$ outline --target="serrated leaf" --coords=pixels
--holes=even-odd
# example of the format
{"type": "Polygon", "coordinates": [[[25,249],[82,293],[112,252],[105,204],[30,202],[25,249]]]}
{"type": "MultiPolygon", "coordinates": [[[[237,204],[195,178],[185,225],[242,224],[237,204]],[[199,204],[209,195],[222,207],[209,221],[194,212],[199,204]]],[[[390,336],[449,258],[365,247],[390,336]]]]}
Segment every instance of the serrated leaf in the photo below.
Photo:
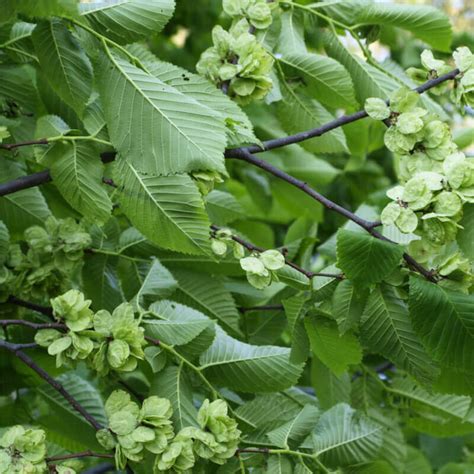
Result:
{"type": "Polygon", "coordinates": [[[367,300],[368,292],[363,290],[357,289],[354,286],[349,280],[344,280],[338,284],[332,296],[333,313],[337,321],[340,332],[344,333],[351,329],[357,328],[366,302],[367,300]]]}
{"type": "Polygon", "coordinates": [[[97,155],[96,149],[88,143],[75,141],[66,144],[56,143],[43,155],[42,162],[49,165],[52,178],[56,186],[69,205],[86,217],[100,224],[105,223],[110,217],[112,210],[112,202],[107,193],[102,180],[104,167],[97,155]]]}
{"type": "Polygon", "coordinates": [[[150,395],[155,395],[169,399],[173,408],[173,412],[172,419],[175,425],[177,431],[188,426],[199,426],[197,422],[197,410],[193,404],[192,390],[184,369],[182,365],[178,366],[169,366],[157,377],[153,381],[150,390],[150,395]]]}
{"type": "Polygon", "coordinates": [[[216,190],[214,190],[207,195],[205,201],[208,214],[211,221],[212,222],[218,225],[226,225],[236,220],[241,219],[244,215],[244,210],[241,205],[233,195],[227,192],[216,190]]]}
{"type": "MultiPolygon", "coordinates": [[[[101,397],[98,391],[91,383],[72,372],[69,372],[58,377],[58,380],[70,394],[89,413],[103,426],[107,425],[107,418],[105,414],[104,405],[101,397]]],[[[46,400],[53,410],[61,410],[77,419],[83,424],[87,424],[87,422],[54,388],[47,384],[38,387],[38,391],[46,400]]]]}
{"type": "Polygon", "coordinates": [[[305,362],[309,354],[309,340],[304,325],[304,308],[307,300],[307,296],[303,294],[299,294],[282,301],[284,308],[286,317],[288,321],[288,328],[292,343],[291,344],[291,351],[290,360],[294,363],[300,363],[305,362]]]}
{"type": "Polygon", "coordinates": [[[346,404],[339,404],[330,409],[321,416],[313,433],[307,438],[301,447],[310,449],[317,454],[325,465],[337,467],[370,461],[376,457],[382,444],[383,436],[382,427],[363,415],[359,416],[356,411],[346,404]]]}
{"type": "Polygon", "coordinates": [[[436,375],[435,366],[426,352],[417,335],[413,330],[406,305],[401,299],[396,296],[395,291],[390,287],[385,285],[376,287],[369,296],[361,321],[361,335],[363,343],[368,346],[371,352],[377,353],[389,359],[399,367],[407,371],[424,383],[431,383],[436,375]]]}
{"type": "Polygon", "coordinates": [[[80,11],[82,16],[87,19],[95,30],[116,41],[122,44],[132,43],[136,41],[157,33],[162,30],[173,14],[175,6],[175,0],[106,0],[84,3],[80,3],[80,11]]]}
{"type": "Polygon", "coordinates": [[[304,13],[297,9],[293,9],[284,11],[280,14],[281,18],[281,28],[278,43],[276,47],[276,51],[281,54],[306,53],[307,49],[304,36],[304,13]]]}
{"type": "Polygon", "coordinates": [[[117,151],[139,172],[155,175],[165,175],[202,170],[213,170],[226,175],[223,152],[226,143],[224,122],[219,114],[208,107],[202,105],[192,98],[161,81],[156,77],[134,66],[113,53],[103,57],[97,62],[98,86],[105,117],[111,141],[117,151]]]}
{"type": "Polygon", "coordinates": [[[196,186],[190,177],[184,174],[169,176],[153,176],[142,174],[130,163],[121,157],[115,164],[114,174],[116,183],[119,185],[118,196],[122,209],[134,226],[151,241],[160,247],[185,253],[198,254],[204,253],[211,254],[209,239],[209,223],[201,196],[196,186]]]}
{"type": "Polygon", "coordinates": [[[145,301],[156,301],[156,300],[168,297],[174,292],[177,287],[177,283],[172,274],[158,260],[154,259],[142,283],[142,284],[135,297],[139,305],[140,304],[146,304],[145,301]]]}
{"type": "MultiPolygon", "coordinates": [[[[30,188],[0,197],[0,215],[2,219],[7,226],[11,234],[20,234],[27,228],[34,225],[43,225],[45,221],[51,214],[46,202],[43,196],[38,188],[30,188]]],[[[18,164],[2,158],[0,161],[0,179],[2,183],[24,176],[25,174],[22,169],[18,164]]]]}
{"type": "MultiPolygon", "coordinates": [[[[278,114],[281,122],[286,132],[292,134],[317,127],[333,120],[333,115],[328,111],[317,101],[303,94],[292,90],[287,86],[283,88],[283,100],[278,103],[278,114]]],[[[348,152],[346,138],[342,128],[338,128],[322,135],[302,142],[301,146],[310,152],[319,153],[333,153],[348,152]]]]}
{"type": "Polygon", "coordinates": [[[0,220],[0,265],[3,265],[8,254],[10,239],[10,235],[7,227],[4,223],[4,222],[0,220]]]}
{"type": "Polygon", "coordinates": [[[290,443],[293,447],[298,446],[301,442],[313,429],[320,415],[319,409],[314,406],[306,405],[301,410],[295,417],[294,419],[267,433],[267,436],[271,443],[281,448],[290,449],[290,443]]]}
{"type": "Polygon", "coordinates": [[[54,90],[64,102],[70,106],[81,116],[92,91],[92,82],[93,78],[92,67],[88,58],[78,42],[70,32],[63,22],[54,19],[49,21],[39,23],[33,32],[32,37],[41,68],[48,73],[45,76],[54,90]]]}
{"type": "Polygon", "coordinates": [[[178,282],[178,290],[173,297],[176,301],[192,307],[218,321],[221,326],[236,334],[241,335],[239,327],[239,315],[234,301],[230,293],[217,278],[205,274],[192,272],[184,270],[173,270],[173,274],[178,282]]]}
{"type": "Polygon", "coordinates": [[[459,229],[456,237],[458,244],[464,255],[472,261],[474,260],[474,204],[469,204],[469,203],[463,206],[463,217],[459,224],[464,228],[459,229]]]}
{"type": "Polygon", "coordinates": [[[78,10],[76,0],[13,0],[16,4],[16,8],[21,12],[30,17],[38,17],[43,18],[53,16],[71,15],[73,16],[77,14],[78,10]]]}
{"type": "Polygon", "coordinates": [[[310,91],[319,101],[331,107],[341,107],[345,108],[350,107],[355,104],[354,91],[352,80],[348,72],[340,63],[333,59],[328,57],[312,53],[295,53],[291,54],[287,54],[279,60],[294,71],[302,75],[306,82],[310,91]]]}
{"type": "Polygon", "coordinates": [[[215,340],[211,346],[200,358],[200,368],[207,376],[228,388],[244,392],[256,393],[282,390],[294,384],[302,371],[302,365],[291,364],[289,360],[290,352],[288,348],[272,346],[254,346],[239,341],[227,335],[218,327],[215,340]]]}
{"type": "Polygon", "coordinates": [[[436,414],[456,419],[459,421],[464,421],[469,411],[472,397],[446,394],[431,393],[417,385],[416,382],[407,377],[398,377],[393,382],[388,391],[395,396],[404,400],[416,411],[422,415],[426,413],[429,418],[436,414]]]}
{"type": "Polygon", "coordinates": [[[203,77],[169,63],[161,61],[155,57],[146,49],[144,53],[137,45],[133,45],[128,49],[139,57],[143,57],[147,68],[150,73],[161,81],[177,90],[188,97],[190,97],[202,105],[209,108],[220,115],[222,121],[226,124],[227,144],[228,147],[235,147],[244,144],[253,144],[259,142],[253,131],[252,124],[246,115],[239,106],[213,84],[203,77]]]}
{"type": "Polygon", "coordinates": [[[358,340],[354,335],[347,333],[340,336],[336,323],[323,318],[306,317],[305,320],[305,325],[308,335],[312,352],[317,357],[329,368],[337,375],[342,375],[347,369],[349,365],[355,365],[360,363],[362,359],[362,351],[358,340]]]}
{"type": "Polygon", "coordinates": [[[408,30],[416,36],[439,50],[448,51],[451,43],[452,32],[449,17],[441,10],[433,6],[381,3],[363,0],[347,0],[325,7],[325,10],[334,18],[342,21],[349,25],[388,25],[408,30]]]}
{"type": "Polygon", "coordinates": [[[389,275],[400,263],[403,255],[403,247],[377,239],[365,233],[351,231],[344,229],[340,229],[337,234],[337,255],[338,267],[343,271],[347,278],[362,286],[367,286],[373,283],[379,282],[389,275]]]}
{"type": "Polygon", "coordinates": [[[149,335],[171,345],[183,345],[189,343],[208,327],[213,324],[210,319],[198,311],[188,307],[172,301],[163,300],[152,304],[149,309],[153,314],[148,316],[143,322],[149,335]]]}
{"type": "Polygon", "coordinates": [[[337,376],[318,359],[318,358],[313,357],[311,364],[311,383],[314,389],[320,405],[322,409],[326,410],[340,403],[345,403],[350,404],[351,400],[351,380],[349,374],[347,373],[337,376]]]}
{"type": "Polygon", "coordinates": [[[433,357],[443,365],[474,372],[474,352],[472,348],[474,344],[474,295],[468,295],[445,290],[440,286],[413,276],[410,281],[409,307],[414,329],[418,334],[422,341],[433,357]]]}
{"type": "Polygon", "coordinates": [[[117,272],[118,257],[101,254],[85,255],[84,265],[82,270],[83,290],[87,298],[92,300],[92,308],[97,311],[101,309],[105,309],[111,312],[120,304],[124,301],[117,272]]]}

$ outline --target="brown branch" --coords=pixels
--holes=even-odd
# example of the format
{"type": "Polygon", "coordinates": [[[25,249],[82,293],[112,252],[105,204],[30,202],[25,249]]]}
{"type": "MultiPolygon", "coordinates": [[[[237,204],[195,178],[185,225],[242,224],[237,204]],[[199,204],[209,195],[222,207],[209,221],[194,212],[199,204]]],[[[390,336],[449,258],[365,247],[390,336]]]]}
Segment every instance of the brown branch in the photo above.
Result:
{"type": "MultiPolygon", "coordinates": [[[[368,221],[358,216],[347,209],[335,203],[313,189],[304,182],[294,177],[265,161],[254,156],[248,151],[241,149],[239,153],[235,158],[249,163],[264,170],[282,180],[301,190],[308,195],[320,203],[328,209],[336,212],[359,225],[375,238],[398,245],[374,229],[379,223],[368,221]]],[[[434,272],[426,269],[412,257],[404,252],[403,257],[409,267],[421,274],[430,281],[437,282],[434,272]]]]}
{"type": "MultiPolygon", "coordinates": [[[[344,115],[334,120],[315,128],[292,135],[270,140],[263,142],[262,146],[257,145],[253,145],[226,150],[225,154],[226,158],[239,158],[241,154],[242,150],[252,153],[258,153],[300,142],[316,137],[320,136],[342,126],[364,118],[368,116],[364,109],[353,114],[348,115],[344,115]]],[[[48,169],[28,176],[21,177],[6,183],[0,184],[0,196],[2,196],[45,183],[50,182],[52,179],[48,169]]],[[[429,80],[414,90],[421,94],[433,88],[446,81],[454,79],[460,72],[457,68],[454,70],[437,78],[429,80]]],[[[44,139],[28,142],[23,142],[16,144],[5,144],[9,147],[2,147],[8,149],[13,149],[19,146],[46,144],[44,139]]],[[[105,152],[101,154],[101,158],[104,163],[112,162],[115,158],[116,152],[105,152]]]]}
{"type": "Polygon", "coordinates": [[[32,302],[26,301],[12,295],[8,297],[6,303],[12,304],[26,308],[37,312],[45,315],[51,317],[53,316],[53,311],[51,307],[40,305],[32,302]]]}
{"type": "Polygon", "coordinates": [[[62,384],[50,376],[44,369],[37,365],[33,359],[23,352],[23,349],[27,348],[26,346],[33,348],[34,347],[38,347],[37,344],[14,344],[0,339],[0,348],[4,348],[12,353],[35,372],[60,394],[64,397],[67,401],[96,431],[101,430],[102,427],[98,421],[82,407],[82,405],[66,390],[62,384]]]}
{"type": "Polygon", "coordinates": [[[94,452],[90,450],[76,453],[60,455],[49,457],[46,458],[46,462],[49,463],[59,461],[72,459],[89,457],[104,458],[113,458],[114,456],[113,454],[101,453],[94,452]]]}
{"type": "Polygon", "coordinates": [[[4,149],[8,151],[11,151],[17,148],[28,146],[41,145],[48,145],[48,139],[44,138],[41,139],[33,140],[15,143],[0,143],[0,149],[4,149]]]}
{"type": "Polygon", "coordinates": [[[236,454],[245,453],[252,453],[265,454],[269,454],[270,450],[270,448],[264,447],[260,448],[243,448],[237,449],[236,454]]]}
{"type": "MultiPolygon", "coordinates": [[[[285,258],[285,263],[310,279],[316,276],[328,277],[333,278],[342,279],[344,278],[342,274],[334,274],[314,272],[309,271],[304,269],[298,265],[291,261],[285,258]]],[[[231,239],[240,244],[244,247],[251,252],[256,252],[263,253],[266,249],[257,246],[235,235],[232,235],[231,239]]],[[[216,232],[221,229],[215,225],[210,225],[212,232],[216,232]]]]}
{"type": "Polygon", "coordinates": [[[65,325],[60,323],[35,323],[30,321],[24,320],[0,320],[0,327],[6,327],[14,325],[22,326],[30,328],[35,330],[48,329],[53,329],[64,330],[68,328],[65,325]]]}
{"type": "MultiPolygon", "coordinates": [[[[230,149],[226,150],[226,157],[230,158],[235,157],[243,150],[252,153],[258,153],[297,143],[316,137],[318,137],[335,129],[348,124],[360,120],[369,116],[363,109],[357,112],[349,115],[344,115],[334,120],[315,128],[292,135],[270,140],[263,142],[263,147],[256,145],[252,145],[245,147],[230,149]]],[[[453,79],[460,73],[459,69],[455,69],[437,78],[429,80],[415,89],[415,91],[421,94],[437,86],[442,83],[453,79]]]]}

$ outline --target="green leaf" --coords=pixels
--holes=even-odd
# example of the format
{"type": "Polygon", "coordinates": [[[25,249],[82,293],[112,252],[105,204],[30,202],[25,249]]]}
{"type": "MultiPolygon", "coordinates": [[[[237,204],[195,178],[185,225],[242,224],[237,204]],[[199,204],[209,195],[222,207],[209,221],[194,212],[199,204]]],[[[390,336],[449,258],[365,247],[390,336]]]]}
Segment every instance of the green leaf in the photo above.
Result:
{"type": "Polygon", "coordinates": [[[193,400],[191,386],[182,365],[178,366],[169,366],[154,379],[150,388],[150,395],[155,395],[169,399],[173,408],[173,412],[172,419],[175,425],[176,431],[188,426],[199,426],[197,422],[197,410],[193,404],[193,400]]]}
{"type": "Polygon", "coordinates": [[[142,49],[137,45],[133,45],[128,49],[138,57],[143,59],[148,71],[154,76],[183,94],[193,99],[203,106],[207,107],[220,115],[222,121],[226,124],[227,144],[230,147],[239,146],[243,144],[249,143],[253,144],[259,142],[254,134],[252,124],[246,115],[239,106],[213,84],[206,79],[198,75],[169,63],[161,61],[155,57],[147,50],[142,49]]]}
{"type": "Polygon", "coordinates": [[[422,382],[426,384],[432,382],[436,374],[436,369],[413,328],[408,313],[406,305],[396,294],[393,288],[386,285],[375,287],[369,297],[361,321],[361,334],[363,343],[368,346],[371,352],[380,354],[393,362],[400,368],[406,370],[422,382]]]}
{"type": "Polygon", "coordinates": [[[170,301],[164,300],[152,304],[149,309],[154,315],[148,315],[143,322],[149,335],[171,345],[183,345],[188,343],[198,336],[203,330],[213,324],[210,319],[201,313],[189,307],[170,301]],[[151,319],[156,316],[160,319],[151,319]]]}
{"type": "Polygon", "coordinates": [[[111,140],[115,148],[138,172],[156,175],[190,172],[196,170],[214,170],[226,175],[223,152],[226,143],[224,122],[219,114],[148,73],[134,66],[113,53],[109,53],[107,58],[104,54],[97,65],[98,83],[103,109],[111,140]]]}
{"type": "Polygon", "coordinates": [[[352,80],[348,72],[340,63],[333,59],[328,57],[312,53],[303,54],[299,53],[288,54],[279,60],[293,71],[302,75],[308,85],[309,91],[317,99],[323,103],[331,107],[335,107],[350,108],[355,104],[354,91],[352,80]]]}
{"type": "Polygon", "coordinates": [[[474,372],[474,352],[472,348],[474,344],[474,295],[468,295],[445,290],[440,286],[413,276],[410,281],[409,307],[414,329],[418,334],[425,346],[429,350],[433,357],[443,365],[474,372]]]}
{"type": "Polygon", "coordinates": [[[422,415],[426,413],[428,419],[437,414],[460,421],[464,421],[470,409],[471,397],[446,394],[431,393],[417,385],[414,381],[407,377],[397,377],[388,389],[389,392],[395,396],[406,400],[410,402],[410,407],[422,415]]]}
{"type": "Polygon", "coordinates": [[[459,224],[464,228],[458,230],[457,236],[457,240],[458,244],[464,255],[472,261],[474,260],[474,204],[467,203],[463,208],[463,217],[459,224]]]}
{"type": "Polygon", "coordinates": [[[284,11],[280,14],[281,20],[281,29],[277,46],[276,51],[281,54],[306,53],[307,49],[304,36],[304,13],[297,9],[292,9],[290,10],[284,11]]]}
{"type": "Polygon", "coordinates": [[[320,415],[320,411],[315,406],[305,405],[294,419],[267,433],[267,436],[271,443],[281,448],[288,449],[290,448],[290,444],[293,446],[298,446],[313,428],[320,415]]]}
{"type": "Polygon", "coordinates": [[[166,177],[152,176],[140,173],[132,164],[121,158],[115,164],[114,176],[116,182],[119,186],[118,197],[123,211],[135,227],[154,243],[160,247],[185,253],[198,254],[204,253],[211,254],[209,239],[209,223],[201,196],[196,186],[188,175],[181,174],[166,177]]]}
{"type": "Polygon", "coordinates": [[[336,323],[323,318],[306,317],[305,320],[305,326],[310,342],[312,352],[317,357],[329,368],[337,375],[342,375],[347,369],[349,365],[355,365],[360,363],[362,359],[362,351],[357,338],[353,335],[348,333],[340,336],[336,323]]]}
{"type": "Polygon", "coordinates": [[[349,280],[344,280],[338,284],[332,296],[333,312],[339,327],[339,331],[343,334],[349,330],[353,329],[358,326],[363,309],[367,300],[368,292],[363,290],[357,289],[354,286],[349,280]]]}
{"type": "Polygon", "coordinates": [[[140,304],[145,304],[145,300],[154,301],[158,299],[169,297],[177,287],[177,283],[172,274],[158,260],[154,259],[142,283],[142,284],[135,297],[139,305],[140,304]]]}
{"type": "MultiPolygon", "coordinates": [[[[51,214],[43,196],[38,188],[30,188],[0,197],[0,215],[2,219],[7,226],[11,234],[20,234],[27,228],[34,225],[43,225],[45,221],[51,214]]],[[[26,176],[19,164],[9,161],[3,157],[0,160],[0,179],[2,183],[24,176],[26,176]]]]}
{"type": "Polygon", "coordinates": [[[217,225],[224,226],[236,220],[241,219],[244,215],[244,210],[241,205],[233,195],[227,192],[216,190],[214,190],[206,196],[206,207],[210,220],[217,225]]]}
{"type": "Polygon", "coordinates": [[[175,6],[175,0],[107,0],[84,3],[80,3],[80,11],[82,16],[87,19],[94,29],[104,35],[122,44],[132,43],[138,40],[146,38],[161,31],[173,14],[175,6]]]}
{"type": "Polygon", "coordinates": [[[291,351],[290,360],[294,363],[300,363],[305,362],[309,354],[309,340],[304,325],[304,310],[307,299],[307,296],[302,293],[282,301],[284,308],[286,317],[288,321],[288,328],[292,343],[291,344],[291,351]]]}
{"type": "MultiPolygon", "coordinates": [[[[288,86],[283,88],[283,100],[278,103],[278,114],[281,123],[287,133],[292,134],[318,127],[323,124],[334,120],[333,115],[329,112],[318,102],[312,98],[291,89],[288,86]]],[[[306,140],[301,143],[302,147],[311,152],[320,153],[333,153],[348,152],[346,138],[341,127],[321,136],[306,140]]]]}
{"type": "Polygon", "coordinates": [[[218,321],[221,326],[232,333],[237,335],[241,335],[239,327],[239,314],[231,294],[218,279],[206,274],[192,272],[184,270],[173,270],[173,274],[178,282],[178,290],[173,297],[176,301],[192,307],[218,321]]]}
{"type": "MultiPolygon", "coordinates": [[[[107,420],[102,399],[97,389],[91,383],[74,373],[70,372],[58,377],[58,381],[62,384],[68,393],[77,400],[77,402],[103,426],[107,425],[107,420]]],[[[37,389],[39,393],[47,402],[51,407],[54,412],[59,412],[70,418],[74,419],[83,425],[89,426],[86,420],[53,388],[50,385],[46,384],[41,386],[37,389]]]]}
{"type": "Polygon", "coordinates": [[[403,253],[403,247],[377,239],[365,233],[352,231],[344,229],[340,229],[337,234],[337,256],[338,266],[350,280],[359,285],[364,286],[379,282],[389,275],[400,263],[403,253]]]}
{"type": "Polygon", "coordinates": [[[77,8],[77,0],[13,0],[16,4],[16,8],[21,12],[30,17],[37,17],[44,18],[52,16],[71,16],[77,15],[78,10],[77,8]]]}
{"type": "Polygon", "coordinates": [[[104,167],[94,147],[86,142],[74,142],[65,144],[56,143],[43,155],[42,162],[50,166],[50,170],[54,183],[65,199],[72,207],[85,216],[101,224],[105,223],[110,217],[112,210],[112,202],[107,193],[102,180],[104,167]]]}
{"type": "Polygon", "coordinates": [[[105,309],[111,312],[120,304],[125,300],[121,289],[117,271],[118,258],[114,256],[99,254],[85,255],[84,265],[82,270],[83,290],[87,298],[92,300],[92,308],[97,311],[101,309],[105,309]]]}
{"type": "Polygon", "coordinates": [[[10,235],[7,227],[4,223],[4,222],[0,220],[0,265],[3,265],[8,254],[10,239],[10,235]]]}
{"type": "Polygon", "coordinates": [[[290,352],[288,348],[272,346],[254,346],[239,341],[225,334],[221,329],[217,328],[216,338],[211,346],[200,358],[200,367],[208,377],[227,387],[238,391],[256,393],[282,390],[291,386],[297,381],[302,370],[302,365],[291,364],[289,360],[290,352]]]}
{"type": "Polygon", "coordinates": [[[338,2],[334,5],[326,6],[325,10],[334,18],[344,22],[350,26],[355,25],[388,25],[408,30],[416,36],[429,44],[436,49],[444,51],[450,51],[452,32],[449,17],[441,10],[433,6],[381,3],[365,0],[347,1],[338,2]]]}
{"type": "Polygon", "coordinates": [[[64,102],[71,106],[81,117],[92,90],[92,82],[93,78],[92,67],[88,58],[78,42],[70,32],[63,22],[56,20],[39,23],[33,32],[32,37],[41,68],[46,72],[45,76],[54,90],[64,102]]]}
{"type": "Polygon", "coordinates": [[[311,383],[314,389],[319,402],[322,409],[326,410],[340,403],[345,403],[349,404],[351,401],[351,380],[349,374],[346,372],[339,376],[337,376],[329,369],[317,358],[313,357],[311,364],[311,383]]]}
{"type": "Polygon", "coordinates": [[[432,474],[432,469],[429,462],[420,450],[411,446],[407,446],[407,456],[404,462],[404,467],[403,474],[409,474],[413,473],[422,474],[432,474]]]}
{"type": "Polygon", "coordinates": [[[342,466],[370,461],[376,457],[382,444],[383,434],[381,426],[364,416],[360,416],[349,406],[345,404],[338,404],[322,415],[313,432],[303,443],[302,447],[310,449],[315,453],[326,466],[342,466]]]}

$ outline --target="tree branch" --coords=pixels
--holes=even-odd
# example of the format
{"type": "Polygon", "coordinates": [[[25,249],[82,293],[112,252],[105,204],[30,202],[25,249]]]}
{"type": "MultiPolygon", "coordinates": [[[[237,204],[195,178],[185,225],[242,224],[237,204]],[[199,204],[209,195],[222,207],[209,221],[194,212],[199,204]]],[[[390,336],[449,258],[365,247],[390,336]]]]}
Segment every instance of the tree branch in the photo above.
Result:
{"type": "Polygon", "coordinates": [[[51,317],[53,316],[53,312],[52,307],[45,306],[41,305],[31,302],[23,300],[12,295],[10,295],[5,303],[8,303],[30,309],[37,312],[45,315],[51,317]]]}
{"type": "MultiPolygon", "coordinates": [[[[398,245],[397,244],[376,231],[375,227],[378,223],[368,221],[360,217],[343,207],[335,203],[313,189],[304,182],[294,177],[265,161],[254,156],[248,151],[244,149],[240,149],[238,156],[233,157],[236,159],[240,159],[260,168],[299,189],[320,203],[328,209],[336,212],[359,225],[375,238],[398,245]]],[[[437,281],[433,272],[426,269],[408,254],[404,252],[403,257],[409,267],[421,274],[430,281],[435,282],[437,281]]]]}
{"type": "MultiPolygon", "coordinates": [[[[247,147],[242,147],[226,150],[226,157],[231,158],[239,157],[238,156],[242,150],[252,153],[258,153],[301,142],[312,138],[317,137],[342,126],[360,120],[369,116],[363,109],[357,112],[349,115],[344,115],[334,120],[315,128],[292,135],[270,140],[263,142],[263,147],[256,145],[251,145],[247,147]]],[[[442,83],[453,79],[460,73],[459,69],[455,69],[437,78],[429,80],[413,90],[421,94],[437,86],[442,83]]]]}
{"type": "Polygon", "coordinates": [[[12,353],[17,357],[25,364],[33,370],[67,400],[67,402],[97,431],[103,428],[98,421],[82,407],[82,405],[66,390],[62,384],[50,376],[44,369],[37,365],[33,359],[24,353],[22,349],[29,347],[30,348],[38,347],[38,344],[14,344],[0,339],[0,348],[4,348],[12,353]]]}
{"type": "Polygon", "coordinates": [[[35,323],[30,321],[24,320],[0,320],[0,327],[6,327],[14,325],[22,326],[30,328],[35,330],[48,329],[55,329],[64,330],[68,328],[65,325],[60,323],[35,323]]]}
{"type": "Polygon", "coordinates": [[[70,454],[60,455],[45,458],[47,463],[59,461],[72,459],[89,457],[104,458],[114,458],[114,454],[100,453],[94,452],[90,450],[70,454]]]}
{"type": "MultiPolygon", "coordinates": [[[[345,277],[341,274],[334,274],[314,272],[309,271],[304,269],[293,262],[285,258],[285,263],[310,279],[316,276],[320,276],[341,279],[345,277]]],[[[256,246],[249,242],[235,235],[232,235],[231,239],[240,244],[244,247],[251,252],[255,251],[261,253],[265,251],[266,249],[256,246]]],[[[216,232],[221,229],[215,225],[210,225],[212,232],[216,232]]]]}
{"type": "MultiPolygon", "coordinates": [[[[368,116],[364,109],[353,114],[348,115],[344,115],[334,120],[315,128],[292,135],[270,140],[263,142],[263,146],[255,145],[230,149],[226,150],[225,154],[226,158],[240,158],[242,150],[252,153],[258,153],[301,142],[312,138],[317,137],[337,128],[364,118],[368,116]]],[[[26,176],[21,177],[6,183],[0,184],[0,197],[9,194],[25,189],[49,182],[52,180],[49,170],[46,170],[26,176]]],[[[433,88],[446,81],[454,79],[460,72],[457,68],[454,70],[437,78],[429,80],[414,90],[421,94],[433,88]]],[[[23,142],[16,144],[4,144],[2,148],[11,150],[20,146],[48,144],[46,139],[41,139],[35,141],[23,142]]],[[[106,163],[114,161],[116,152],[104,152],[101,155],[102,162],[106,163]]]]}

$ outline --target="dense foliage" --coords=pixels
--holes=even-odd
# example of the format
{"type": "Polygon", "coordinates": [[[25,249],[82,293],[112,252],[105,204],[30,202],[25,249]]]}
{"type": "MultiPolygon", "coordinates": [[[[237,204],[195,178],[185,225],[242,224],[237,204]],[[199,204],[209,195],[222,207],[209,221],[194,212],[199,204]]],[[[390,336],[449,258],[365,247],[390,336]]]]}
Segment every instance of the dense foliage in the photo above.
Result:
{"type": "Polygon", "coordinates": [[[458,126],[474,105],[474,37],[469,32],[454,33],[445,14],[434,8],[360,0],[323,2],[268,0],[96,0],[3,0],[0,12],[0,310],[1,314],[0,473],[95,473],[110,470],[144,473],[239,473],[464,474],[474,471],[474,276],[474,159],[468,150],[474,140],[474,128],[458,126]],[[381,49],[391,54],[382,62],[373,57],[381,49]]]}

